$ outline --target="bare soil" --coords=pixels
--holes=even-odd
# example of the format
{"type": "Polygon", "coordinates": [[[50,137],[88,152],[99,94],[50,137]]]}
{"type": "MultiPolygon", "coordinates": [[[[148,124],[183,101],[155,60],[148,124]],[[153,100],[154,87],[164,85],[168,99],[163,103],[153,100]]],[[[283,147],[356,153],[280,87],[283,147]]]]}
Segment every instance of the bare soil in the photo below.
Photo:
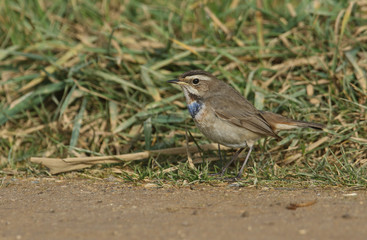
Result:
{"type": "Polygon", "coordinates": [[[246,239],[367,239],[367,191],[335,188],[331,189],[311,188],[306,189],[237,187],[227,184],[212,186],[204,184],[182,187],[166,186],[159,188],[152,184],[135,186],[110,179],[101,181],[80,179],[64,180],[53,178],[31,179],[4,179],[0,188],[0,239],[246,239]]]}

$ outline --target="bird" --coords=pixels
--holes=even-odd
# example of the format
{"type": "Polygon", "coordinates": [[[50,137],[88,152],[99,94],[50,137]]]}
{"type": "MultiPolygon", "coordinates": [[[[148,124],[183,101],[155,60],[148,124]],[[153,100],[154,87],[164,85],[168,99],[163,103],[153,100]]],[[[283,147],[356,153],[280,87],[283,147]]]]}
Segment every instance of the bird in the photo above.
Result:
{"type": "Polygon", "coordinates": [[[235,179],[241,178],[245,167],[257,140],[266,137],[273,137],[281,141],[281,137],[276,133],[281,130],[286,130],[298,128],[312,128],[318,130],[325,128],[323,124],[294,120],[275,113],[256,109],[250,102],[231,86],[210,73],[203,70],[191,70],[182,74],[177,78],[166,82],[179,85],[183,91],[186,101],[188,110],[198,129],[210,140],[219,144],[232,148],[238,148],[232,158],[223,168],[221,172],[222,177],[232,162],[237,159],[240,154],[247,146],[249,149],[245,159],[235,179]]]}

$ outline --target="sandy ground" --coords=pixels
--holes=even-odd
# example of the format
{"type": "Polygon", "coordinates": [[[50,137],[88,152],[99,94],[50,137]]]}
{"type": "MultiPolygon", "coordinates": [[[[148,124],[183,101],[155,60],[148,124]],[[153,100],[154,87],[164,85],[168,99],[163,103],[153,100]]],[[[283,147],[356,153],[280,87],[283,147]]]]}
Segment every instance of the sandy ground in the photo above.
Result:
{"type": "Polygon", "coordinates": [[[0,239],[367,239],[367,192],[361,190],[323,189],[317,188],[307,189],[234,187],[227,184],[220,186],[212,186],[203,184],[177,188],[172,186],[158,188],[151,184],[135,186],[112,180],[60,180],[52,178],[42,179],[3,179],[0,189],[0,239]]]}

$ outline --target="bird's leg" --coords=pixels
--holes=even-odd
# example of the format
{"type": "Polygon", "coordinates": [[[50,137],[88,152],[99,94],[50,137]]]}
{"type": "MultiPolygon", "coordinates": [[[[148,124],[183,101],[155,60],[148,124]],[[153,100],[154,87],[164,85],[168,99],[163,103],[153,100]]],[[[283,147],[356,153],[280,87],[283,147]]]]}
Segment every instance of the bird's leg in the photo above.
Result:
{"type": "Polygon", "coordinates": [[[219,142],[218,145],[218,154],[222,165],[223,161],[221,151],[219,142]]]}
{"type": "Polygon", "coordinates": [[[244,168],[248,160],[253,148],[253,146],[250,146],[248,153],[244,162],[237,176],[235,177],[237,178],[241,178],[244,170],[244,168]]]}
{"type": "Polygon", "coordinates": [[[221,175],[222,176],[224,175],[227,169],[231,164],[233,161],[237,159],[239,155],[244,149],[245,148],[240,148],[240,149],[236,151],[236,152],[233,156],[231,160],[226,164],[222,170],[221,175]]]}

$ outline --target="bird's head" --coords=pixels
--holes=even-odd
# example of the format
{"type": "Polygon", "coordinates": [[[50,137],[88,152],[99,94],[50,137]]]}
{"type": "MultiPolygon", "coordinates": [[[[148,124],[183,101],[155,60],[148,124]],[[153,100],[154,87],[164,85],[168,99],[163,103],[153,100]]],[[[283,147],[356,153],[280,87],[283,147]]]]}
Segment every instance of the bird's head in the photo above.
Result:
{"type": "Polygon", "coordinates": [[[184,73],[176,79],[171,80],[167,81],[170,83],[174,83],[180,85],[184,92],[186,96],[190,96],[200,98],[205,98],[207,95],[210,89],[213,89],[214,85],[219,81],[214,76],[209,73],[202,70],[193,70],[184,73]]]}

